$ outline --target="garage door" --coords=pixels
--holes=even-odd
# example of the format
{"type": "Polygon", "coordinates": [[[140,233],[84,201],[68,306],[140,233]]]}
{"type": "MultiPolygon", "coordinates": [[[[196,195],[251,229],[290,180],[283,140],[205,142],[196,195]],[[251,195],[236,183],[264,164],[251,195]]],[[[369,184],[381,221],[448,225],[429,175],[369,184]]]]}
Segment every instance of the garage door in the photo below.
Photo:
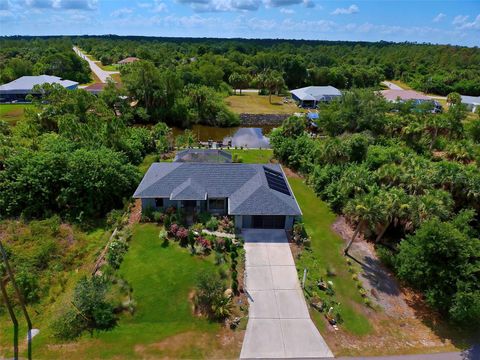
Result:
{"type": "Polygon", "coordinates": [[[285,216],[253,216],[252,219],[252,226],[253,228],[274,229],[283,229],[285,226],[285,216]]]}

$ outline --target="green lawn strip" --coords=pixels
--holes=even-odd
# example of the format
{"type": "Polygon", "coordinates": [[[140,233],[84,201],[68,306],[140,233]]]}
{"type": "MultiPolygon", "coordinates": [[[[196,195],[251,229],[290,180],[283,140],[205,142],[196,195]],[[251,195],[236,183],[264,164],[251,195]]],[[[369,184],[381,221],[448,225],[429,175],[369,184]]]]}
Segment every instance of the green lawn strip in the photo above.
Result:
{"type": "Polygon", "coordinates": [[[249,150],[234,149],[230,150],[226,150],[232,154],[232,156],[236,154],[241,159],[243,163],[269,163],[273,156],[273,151],[270,149],[255,149],[249,150]]]}
{"type": "Polygon", "coordinates": [[[33,105],[30,104],[0,104],[0,120],[5,121],[9,124],[13,126],[19,121],[23,120],[25,117],[24,109],[33,105]]]}
{"type": "MultiPolygon", "coordinates": [[[[308,269],[308,281],[313,285],[321,276],[326,280],[332,280],[335,293],[335,298],[340,304],[340,314],[345,322],[339,326],[356,335],[364,335],[371,331],[372,327],[365,315],[358,310],[361,307],[365,306],[350,272],[349,273],[346,261],[342,254],[343,242],[341,238],[331,230],[331,226],[335,219],[334,215],[326,204],[316,197],[313,191],[300,178],[289,178],[289,182],[303,213],[303,219],[308,233],[311,238],[311,251],[306,250],[295,262],[300,275],[303,275],[304,268],[308,269]],[[326,268],[335,270],[336,276],[326,277],[326,268]]],[[[324,329],[325,321],[322,317],[314,316],[314,321],[320,330],[324,329]]],[[[316,292],[322,297],[322,291],[316,292]]]]}
{"type": "Polygon", "coordinates": [[[138,166],[138,168],[142,174],[145,174],[151,165],[152,164],[157,161],[158,161],[158,155],[154,154],[149,154],[145,156],[142,162],[138,166]]]}

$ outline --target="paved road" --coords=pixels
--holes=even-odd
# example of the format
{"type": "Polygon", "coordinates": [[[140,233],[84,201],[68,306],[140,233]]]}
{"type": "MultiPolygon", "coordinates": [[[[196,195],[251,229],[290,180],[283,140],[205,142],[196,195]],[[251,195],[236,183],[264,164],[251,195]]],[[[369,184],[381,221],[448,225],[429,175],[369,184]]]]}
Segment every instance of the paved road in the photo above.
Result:
{"type": "Polygon", "coordinates": [[[461,352],[440,353],[436,354],[428,354],[406,355],[387,356],[365,357],[340,357],[336,359],[341,360],[480,360],[480,346],[476,345],[468,350],[461,352]]]}
{"type": "Polygon", "coordinates": [[[403,90],[403,88],[391,82],[387,81],[383,81],[382,84],[383,84],[389,88],[389,89],[394,90],[403,90]]]}
{"type": "Polygon", "coordinates": [[[120,73],[117,71],[106,71],[100,68],[95,62],[91,60],[81,51],[76,47],[73,47],[73,49],[77,54],[79,56],[88,62],[91,69],[100,80],[102,83],[106,83],[108,78],[113,74],[120,73]]]}
{"type": "Polygon", "coordinates": [[[310,318],[308,310],[299,282],[294,262],[284,230],[268,230],[250,229],[243,231],[242,235],[245,239],[246,261],[246,289],[249,296],[249,319],[240,357],[242,359],[265,358],[333,358],[332,353],[310,318]]]}

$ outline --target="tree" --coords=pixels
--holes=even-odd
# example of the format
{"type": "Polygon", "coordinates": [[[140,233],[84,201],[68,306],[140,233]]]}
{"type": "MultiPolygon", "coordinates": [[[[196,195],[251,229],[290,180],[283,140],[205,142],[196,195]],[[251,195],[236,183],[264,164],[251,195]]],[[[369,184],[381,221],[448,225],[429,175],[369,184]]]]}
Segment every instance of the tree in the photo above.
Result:
{"type": "Polygon", "coordinates": [[[367,193],[356,197],[347,203],[344,210],[344,214],[351,220],[356,222],[357,226],[349,242],[343,252],[346,257],[350,248],[360,231],[366,226],[378,223],[379,219],[380,219],[379,210],[380,205],[378,200],[377,189],[373,188],[367,193]]]}
{"type": "Polygon", "coordinates": [[[478,255],[480,251],[480,238],[470,237],[464,228],[470,228],[469,224],[473,219],[471,215],[461,219],[462,225],[457,222],[443,222],[435,218],[424,223],[414,235],[407,236],[400,244],[396,262],[399,277],[425,292],[428,303],[441,311],[450,315],[451,319],[466,324],[477,324],[480,319],[480,283],[477,275],[480,262],[478,255]]]}
{"type": "Polygon", "coordinates": [[[240,96],[242,93],[242,89],[247,88],[251,80],[251,78],[248,74],[244,74],[233,72],[229,77],[229,81],[230,85],[234,88],[234,92],[236,95],[236,90],[239,89],[240,91],[240,96]]]}
{"type": "Polygon", "coordinates": [[[284,87],[285,87],[285,83],[283,77],[279,71],[273,70],[268,70],[257,75],[255,82],[259,87],[263,89],[267,89],[269,93],[269,101],[271,105],[271,99],[272,93],[276,93],[284,87]]]}
{"type": "Polygon", "coordinates": [[[447,103],[450,105],[457,105],[461,104],[461,96],[459,93],[455,92],[452,92],[447,95],[447,103]]]}

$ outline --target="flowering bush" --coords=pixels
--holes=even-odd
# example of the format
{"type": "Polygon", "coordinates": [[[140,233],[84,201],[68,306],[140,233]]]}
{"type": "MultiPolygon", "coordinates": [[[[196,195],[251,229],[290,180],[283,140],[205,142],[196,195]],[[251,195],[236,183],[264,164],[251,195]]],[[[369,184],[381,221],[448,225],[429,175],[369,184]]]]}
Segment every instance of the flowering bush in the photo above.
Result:
{"type": "Polygon", "coordinates": [[[177,232],[179,228],[178,224],[174,223],[170,225],[170,227],[169,231],[172,236],[176,236],[177,232]]]}
{"type": "Polygon", "coordinates": [[[228,216],[224,216],[219,222],[219,231],[221,231],[229,233],[233,233],[234,229],[234,223],[228,216]]]}
{"type": "Polygon", "coordinates": [[[211,242],[207,239],[201,236],[198,236],[196,240],[197,244],[199,244],[205,252],[205,250],[210,250],[211,248],[211,242]]]}
{"type": "Polygon", "coordinates": [[[173,206],[168,207],[165,211],[167,215],[168,214],[171,215],[176,213],[177,211],[175,207],[173,206]]]}
{"type": "Polygon", "coordinates": [[[214,246],[216,251],[223,252],[225,249],[225,239],[221,238],[216,238],[214,242],[214,246]]]}

